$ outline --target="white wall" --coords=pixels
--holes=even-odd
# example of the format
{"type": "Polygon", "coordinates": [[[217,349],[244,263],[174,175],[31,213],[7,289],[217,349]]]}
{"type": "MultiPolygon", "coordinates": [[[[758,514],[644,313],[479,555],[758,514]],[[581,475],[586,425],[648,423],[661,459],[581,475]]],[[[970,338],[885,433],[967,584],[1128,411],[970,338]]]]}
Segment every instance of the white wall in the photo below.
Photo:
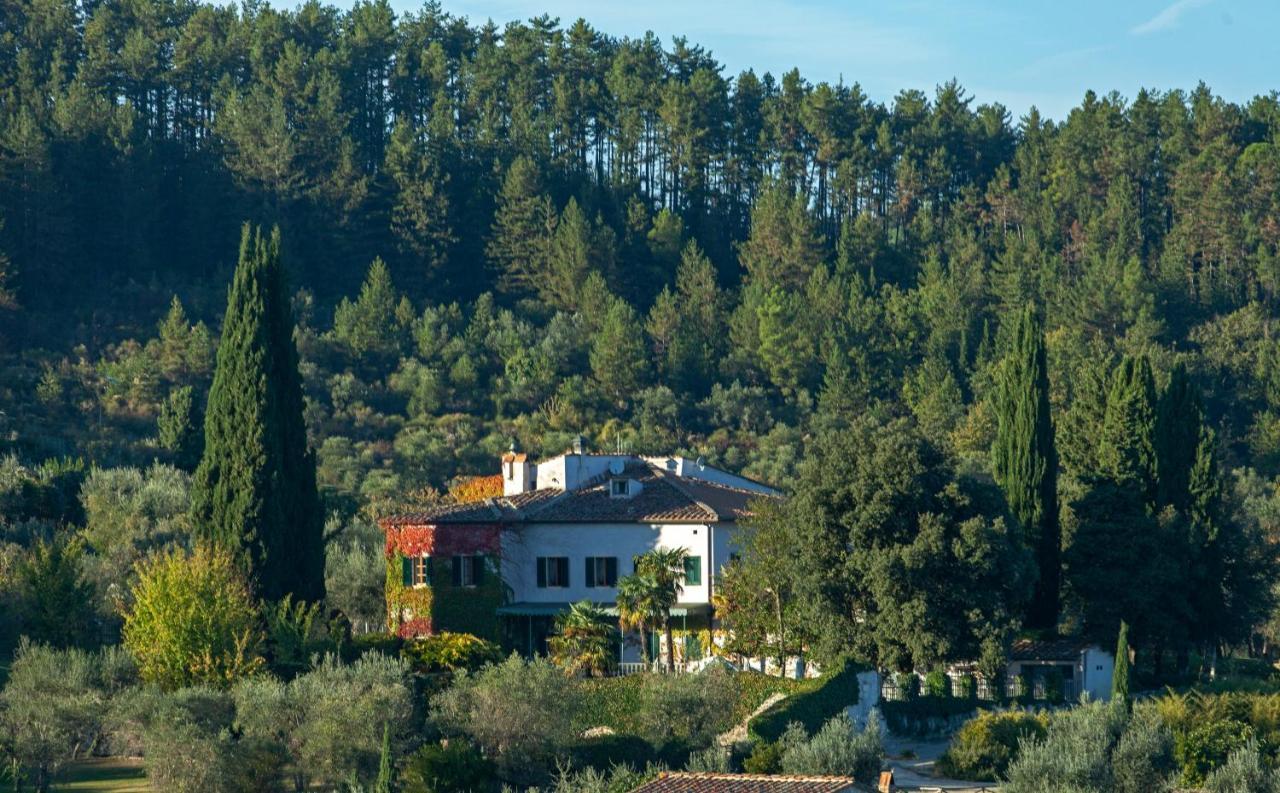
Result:
{"type": "Polygon", "coordinates": [[[699,466],[696,461],[680,456],[646,456],[641,459],[662,470],[671,472],[681,477],[704,481],[768,495],[778,493],[775,489],[743,477],[704,464],[699,466]]]}
{"type": "Polygon", "coordinates": [[[1084,672],[1084,690],[1088,692],[1092,699],[1106,701],[1110,699],[1112,681],[1114,669],[1114,659],[1113,655],[1099,648],[1091,647],[1082,652],[1084,672]]]}
{"type": "MultiPolygon", "coordinates": [[[[616,588],[599,587],[587,588],[584,581],[584,558],[589,556],[618,557],[618,580],[633,572],[633,557],[655,548],[686,548],[692,556],[700,556],[703,567],[701,583],[695,587],[686,585],[680,603],[709,603],[712,556],[712,526],[701,524],[606,524],[566,523],[562,524],[529,524],[504,531],[502,539],[502,577],[511,589],[514,602],[571,602],[583,599],[609,603],[616,599],[616,588]],[[569,588],[537,588],[537,557],[569,557],[569,588]]],[[[717,532],[728,537],[729,531],[717,532]]],[[[726,553],[721,562],[728,562],[726,553]]]]}

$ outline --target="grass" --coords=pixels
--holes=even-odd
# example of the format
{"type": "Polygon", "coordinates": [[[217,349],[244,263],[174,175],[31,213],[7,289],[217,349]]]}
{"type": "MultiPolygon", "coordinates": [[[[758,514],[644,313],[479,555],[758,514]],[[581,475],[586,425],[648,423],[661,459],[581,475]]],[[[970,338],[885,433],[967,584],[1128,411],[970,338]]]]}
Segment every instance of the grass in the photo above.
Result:
{"type": "Polygon", "coordinates": [[[52,789],[58,793],[150,793],[140,761],[124,758],[101,758],[88,760],[72,765],[59,775],[59,779],[52,789]]]}

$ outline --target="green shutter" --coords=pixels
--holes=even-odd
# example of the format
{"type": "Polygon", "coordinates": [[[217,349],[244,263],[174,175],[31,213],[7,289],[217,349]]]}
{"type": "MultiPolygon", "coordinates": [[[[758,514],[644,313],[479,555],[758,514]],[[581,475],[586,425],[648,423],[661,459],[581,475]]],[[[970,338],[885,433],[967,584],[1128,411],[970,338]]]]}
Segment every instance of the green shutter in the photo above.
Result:
{"type": "Polygon", "coordinates": [[[463,557],[457,556],[451,557],[452,567],[452,585],[456,587],[461,586],[462,582],[462,567],[463,557]]]}
{"type": "Polygon", "coordinates": [[[402,580],[403,586],[408,587],[413,586],[413,576],[412,559],[408,557],[401,557],[402,567],[402,580]]]}
{"type": "Polygon", "coordinates": [[[617,585],[618,561],[617,557],[608,557],[606,560],[606,578],[607,586],[614,587],[617,585]]]}
{"type": "Polygon", "coordinates": [[[685,561],[685,584],[695,586],[701,584],[701,557],[695,556],[690,556],[685,561]]]}
{"type": "Polygon", "coordinates": [[[595,557],[585,557],[585,564],[584,568],[585,572],[584,581],[586,588],[595,588],[595,557]]]}
{"type": "Polygon", "coordinates": [[[557,560],[560,572],[559,586],[567,588],[570,584],[569,561],[568,557],[559,557],[557,560]]]}
{"type": "Polygon", "coordinates": [[[536,566],[537,570],[536,574],[537,584],[538,588],[547,588],[547,557],[538,557],[536,561],[536,566]]]}
{"type": "Polygon", "coordinates": [[[486,557],[483,555],[476,555],[472,557],[472,573],[473,583],[476,587],[482,585],[485,569],[486,557]]]}

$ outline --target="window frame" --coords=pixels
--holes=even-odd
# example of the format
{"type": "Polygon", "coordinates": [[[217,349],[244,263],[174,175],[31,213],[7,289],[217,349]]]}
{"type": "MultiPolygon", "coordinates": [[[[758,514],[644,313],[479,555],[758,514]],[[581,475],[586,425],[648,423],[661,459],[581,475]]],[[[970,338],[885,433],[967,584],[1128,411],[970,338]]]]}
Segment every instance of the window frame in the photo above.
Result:
{"type": "Polygon", "coordinates": [[[684,566],[684,585],[689,586],[701,586],[703,582],[702,565],[702,556],[689,555],[686,558],[684,566]],[[696,577],[692,579],[689,575],[691,570],[696,571],[696,577]]]}

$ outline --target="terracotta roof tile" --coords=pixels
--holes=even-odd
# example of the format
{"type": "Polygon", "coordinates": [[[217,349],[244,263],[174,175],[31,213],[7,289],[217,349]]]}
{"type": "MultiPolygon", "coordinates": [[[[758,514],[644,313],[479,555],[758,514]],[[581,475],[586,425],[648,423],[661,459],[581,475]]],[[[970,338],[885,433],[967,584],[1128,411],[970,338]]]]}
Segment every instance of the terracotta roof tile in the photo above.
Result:
{"type": "Polygon", "coordinates": [[[700,523],[718,521],[734,521],[749,514],[751,501],[763,496],[757,492],[674,475],[647,464],[635,463],[628,466],[621,475],[638,482],[642,490],[632,497],[612,497],[609,491],[611,474],[601,475],[572,491],[547,488],[468,504],[446,505],[424,511],[391,517],[382,522],[387,525],[458,523],[700,523]]]}
{"type": "Polygon", "coordinates": [[[745,774],[681,773],[663,773],[657,778],[633,790],[632,793],[842,793],[865,790],[856,784],[852,778],[829,776],[776,776],[745,774]]]}
{"type": "Polygon", "coordinates": [[[1009,659],[1017,661],[1074,661],[1078,659],[1081,652],[1091,646],[1090,642],[1079,639],[1058,639],[1044,640],[1018,639],[1013,642],[1009,659]]]}

